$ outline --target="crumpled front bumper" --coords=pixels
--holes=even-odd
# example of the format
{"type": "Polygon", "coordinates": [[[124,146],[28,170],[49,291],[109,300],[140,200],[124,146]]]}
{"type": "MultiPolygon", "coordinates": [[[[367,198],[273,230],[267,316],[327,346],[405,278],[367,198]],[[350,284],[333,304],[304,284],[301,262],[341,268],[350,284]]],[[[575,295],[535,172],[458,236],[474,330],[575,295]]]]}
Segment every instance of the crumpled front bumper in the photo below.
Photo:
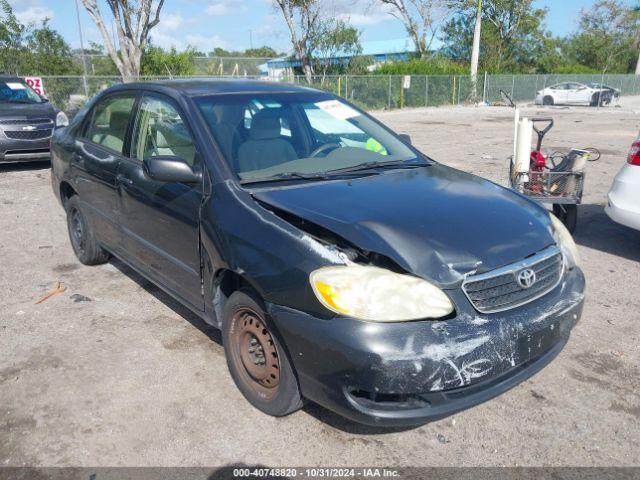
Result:
{"type": "Polygon", "coordinates": [[[502,313],[483,315],[477,313],[460,290],[448,291],[457,307],[457,317],[443,321],[426,321],[395,323],[375,323],[342,318],[323,320],[285,307],[269,304],[268,310],[295,366],[303,396],[357,422],[373,425],[414,425],[441,418],[495,397],[533,375],[551,361],[567,342],[570,332],[581,316],[584,299],[585,279],[579,268],[566,273],[560,285],[547,295],[526,305],[502,313]]]}

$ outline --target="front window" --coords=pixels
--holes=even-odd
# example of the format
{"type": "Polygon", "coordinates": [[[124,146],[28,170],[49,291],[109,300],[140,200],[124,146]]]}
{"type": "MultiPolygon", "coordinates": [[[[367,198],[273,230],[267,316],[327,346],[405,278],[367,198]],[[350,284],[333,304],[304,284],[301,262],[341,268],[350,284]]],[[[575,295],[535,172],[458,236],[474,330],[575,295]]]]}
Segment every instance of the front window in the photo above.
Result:
{"type": "Polygon", "coordinates": [[[196,101],[224,156],[242,181],[258,181],[286,174],[303,176],[325,174],[365,164],[408,162],[416,159],[416,154],[398,138],[373,120],[340,100],[327,94],[313,93],[283,93],[279,94],[249,94],[200,97],[196,101]]]}
{"type": "Polygon", "coordinates": [[[32,104],[39,103],[43,103],[43,99],[27,84],[23,80],[15,79],[17,80],[5,81],[0,81],[0,103],[27,103],[32,104]]]}
{"type": "Polygon", "coordinates": [[[154,97],[143,97],[138,114],[131,147],[131,157],[142,161],[146,158],[158,156],[173,156],[181,159],[191,166],[194,166],[196,153],[195,146],[187,127],[179,113],[171,103],[162,99],[154,97]]]}

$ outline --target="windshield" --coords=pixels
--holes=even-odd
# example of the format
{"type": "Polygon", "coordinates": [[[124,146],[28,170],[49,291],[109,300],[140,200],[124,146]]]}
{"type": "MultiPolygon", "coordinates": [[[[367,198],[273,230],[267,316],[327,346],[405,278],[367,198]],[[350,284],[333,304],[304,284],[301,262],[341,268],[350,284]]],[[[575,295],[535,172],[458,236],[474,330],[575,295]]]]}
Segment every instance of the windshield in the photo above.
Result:
{"type": "Polygon", "coordinates": [[[318,93],[303,93],[220,95],[197,98],[196,102],[227,161],[242,181],[249,182],[279,176],[295,174],[302,178],[366,164],[375,169],[376,164],[385,165],[415,160],[417,155],[398,138],[367,116],[331,95],[318,93]]]}
{"type": "Polygon", "coordinates": [[[21,103],[42,103],[43,99],[24,82],[20,80],[16,80],[14,81],[0,81],[0,102],[21,103]]]}

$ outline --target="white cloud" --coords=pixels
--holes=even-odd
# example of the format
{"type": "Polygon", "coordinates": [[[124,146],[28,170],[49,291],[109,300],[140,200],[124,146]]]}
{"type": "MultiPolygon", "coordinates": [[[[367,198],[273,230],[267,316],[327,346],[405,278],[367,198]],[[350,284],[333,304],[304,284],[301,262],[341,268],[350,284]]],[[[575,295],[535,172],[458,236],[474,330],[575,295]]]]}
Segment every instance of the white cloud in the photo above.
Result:
{"type": "Polygon", "coordinates": [[[186,45],[194,47],[201,51],[208,52],[212,50],[217,47],[225,49],[230,49],[231,47],[228,42],[218,35],[207,36],[205,35],[199,35],[187,35],[186,40],[186,45]]]}
{"type": "Polygon", "coordinates": [[[205,14],[212,16],[222,16],[247,10],[243,0],[214,0],[210,1],[205,9],[205,14]]]}
{"type": "Polygon", "coordinates": [[[27,8],[23,10],[18,10],[19,6],[16,9],[15,14],[17,18],[21,23],[26,24],[35,23],[39,23],[47,18],[51,19],[54,15],[53,10],[42,6],[35,5],[27,8]]]}
{"type": "Polygon", "coordinates": [[[170,32],[178,30],[183,25],[184,21],[183,17],[179,14],[165,14],[161,17],[161,21],[156,28],[156,29],[165,31],[170,32]]]}
{"type": "Polygon", "coordinates": [[[386,14],[378,13],[374,14],[370,14],[354,13],[348,12],[346,13],[340,13],[336,17],[356,27],[362,26],[375,25],[386,21],[391,18],[386,14]]]}

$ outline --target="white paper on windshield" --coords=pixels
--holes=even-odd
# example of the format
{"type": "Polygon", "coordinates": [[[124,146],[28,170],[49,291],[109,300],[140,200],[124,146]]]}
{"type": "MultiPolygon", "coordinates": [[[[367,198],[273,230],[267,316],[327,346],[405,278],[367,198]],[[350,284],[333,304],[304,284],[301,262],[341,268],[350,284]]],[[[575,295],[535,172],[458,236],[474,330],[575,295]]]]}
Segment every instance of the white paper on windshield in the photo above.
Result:
{"type": "Polygon", "coordinates": [[[330,114],[333,117],[340,120],[345,120],[361,115],[357,111],[346,105],[342,103],[337,100],[329,100],[315,103],[316,106],[330,114]]]}
{"type": "Polygon", "coordinates": [[[8,88],[9,88],[12,90],[24,90],[26,89],[24,85],[20,83],[8,82],[6,84],[8,88]]]}

